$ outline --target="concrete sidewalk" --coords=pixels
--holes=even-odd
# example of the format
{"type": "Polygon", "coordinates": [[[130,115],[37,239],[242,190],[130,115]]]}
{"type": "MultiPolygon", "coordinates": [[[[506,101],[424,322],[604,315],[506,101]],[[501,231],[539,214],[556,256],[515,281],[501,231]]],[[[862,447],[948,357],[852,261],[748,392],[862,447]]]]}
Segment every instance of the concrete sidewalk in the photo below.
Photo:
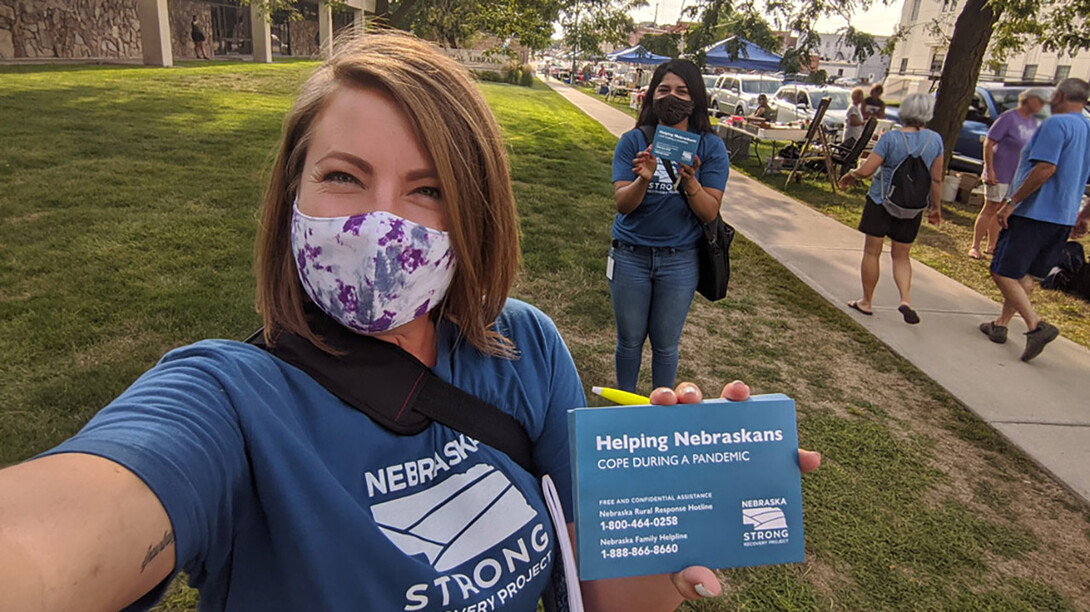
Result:
{"type": "MultiPolygon", "coordinates": [[[[1010,324],[1010,340],[1002,346],[992,343],[976,328],[980,322],[994,319],[1001,305],[918,262],[913,263],[912,302],[922,320],[920,325],[906,325],[896,309],[899,299],[886,254],[882,260],[882,277],[875,295],[874,316],[866,316],[848,308],[846,302],[861,295],[859,268],[864,240],[862,234],[739,172],[731,172],[721,209],[724,219],[901,356],[909,360],[1086,501],[1090,502],[1090,350],[1061,337],[1047,346],[1044,352],[1030,363],[1020,362],[1026,328],[1018,317],[1010,324]]],[[[568,86],[550,82],[552,88],[618,136],[635,125],[631,116],[568,86]]],[[[862,198],[861,192],[848,196],[862,198]]]]}

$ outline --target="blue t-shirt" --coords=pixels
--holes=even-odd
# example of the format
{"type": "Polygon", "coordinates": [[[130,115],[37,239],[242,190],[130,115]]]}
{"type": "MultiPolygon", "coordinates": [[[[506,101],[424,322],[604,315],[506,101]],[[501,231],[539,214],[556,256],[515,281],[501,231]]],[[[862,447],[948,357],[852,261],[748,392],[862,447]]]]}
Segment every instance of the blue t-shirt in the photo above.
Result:
{"type": "Polygon", "coordinates": [[[1090,122],[1079,112],[1053,115],[1044,121],[1021,152],[1017,169],[1009,192],[1012,196],[1021,185],[1037,162],[1046,162],[1056,166],[1056,172],[1036,191],[1016,206],[1012,214],[1056,224],[1070,226],[1074,225],[1086,185],[1090,177],[1090,122]]]}
{"type": "MultiPolygon", "coordinates": [[[[659,159],[655,174],[641,203],[629,214],[616,214],[612,228],[612,238],[633,245],[660,247],[689,247],[694,245],[701,234],[701,224],[682,196],[674,187],[665,168],[663,160],[659,159]]],[[[696,179],[704,186],[722,191],[725,187],[729,172],[729,160],[723,140],[713,133],[703,133],[696,152],[702,165],[696,170],[696,179]]],[[[622,135],[616,147],[613,159],[612,181],[634,181],[638,177],[632,170],[632,159],[649,145],[638,128],[622,135]]]]}
{"type": "MultiPolygon", "coordinates": [[[[536,477],[519,468],[508,456],[435,422],[417,436],[395,435],[337,398],[301,371],[252,345],[213,339],[174,350],[95,417],[76,436],[47,453],[82,452],[106,457],[132,470],[157,494],[170,518],[176,538],[176,569],[188,572],[206,610],[458,610],[468,608],[534,611],[554,564],[554,533],[536,477]]],[[[454,325],[441,325],[436,375],[514,415],[534,442],[533,459],[538,469],[554,477],[567,517],[572,512],[566,410],[586,404],[574,362],[551,320],[528,304],[510,300],[496,325],[519,348],[518,360],[486,357],[458,338],[454,325]]],[[[137,603],[149,606],[157,592],[137,603]]]]}
{"type": "Polygon", "coordinates": [[[889,130],[880,137],[871,154],[880,156],[882,160],[881,166],[872,181],[867,195],[875,204],[881,204],[889,189],[893,174],[899,164],[911,154],[920,155],[929,169],[936,158],[943,155],[944,149],[941,136],[928,128],[914,132],[908,132],[900,130],[889,130]]]}

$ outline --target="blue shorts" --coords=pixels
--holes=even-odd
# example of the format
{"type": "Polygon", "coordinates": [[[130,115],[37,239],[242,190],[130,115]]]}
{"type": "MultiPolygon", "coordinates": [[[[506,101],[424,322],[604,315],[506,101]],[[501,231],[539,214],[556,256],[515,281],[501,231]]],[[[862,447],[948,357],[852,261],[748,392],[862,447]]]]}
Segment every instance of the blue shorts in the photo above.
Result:
{"type": "Polygon", "coordinates": [[[1014,215],[1008,217],[1008,227],[999,234],[998,240],[990,267],[991,272],[1003,277],[1019,279],[1029,274],[1037,278],[1043,278],[1061,261],[1064,246],[1068,240],[1072,227],[1014,215]]]}

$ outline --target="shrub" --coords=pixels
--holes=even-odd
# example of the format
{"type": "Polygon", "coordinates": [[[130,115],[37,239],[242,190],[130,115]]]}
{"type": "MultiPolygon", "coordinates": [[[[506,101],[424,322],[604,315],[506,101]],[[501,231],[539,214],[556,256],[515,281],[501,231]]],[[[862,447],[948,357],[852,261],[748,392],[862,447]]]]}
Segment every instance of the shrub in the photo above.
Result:
{"type": "Polygon", "coordinates": [[[510,84],[518,84],[521,78],[522,69],[516,62],[508,65],[505,70],[504,81],[510,84]]]}
{"type": "Polygon", "coordinates": [[[487,82],[504,82],[504,77],[499,72],[488,70],[481,71],[473,71],[479,80],[487,82]]]}
{"type": "Polygon", "coordinates": [[[519,84],[525,87],[532,87],[534,79],[533,74],[533,68],[528,64],[524,64],[521,69],[521,78],[519,84]]]}

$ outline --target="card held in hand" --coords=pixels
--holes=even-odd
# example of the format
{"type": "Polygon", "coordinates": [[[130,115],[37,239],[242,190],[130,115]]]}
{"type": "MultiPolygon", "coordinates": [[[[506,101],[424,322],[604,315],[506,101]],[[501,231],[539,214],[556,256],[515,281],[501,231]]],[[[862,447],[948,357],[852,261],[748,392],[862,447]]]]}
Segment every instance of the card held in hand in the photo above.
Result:
{"type": "Polygon", "coordinates": [[[581,580],[587,580],[677,572],[693,564],[719,568],[803,562],[804,556],[802,497],[794,400],[780,394],[755,396],[743,402],[716,400],[671,406],[629,406],[573,409],[568,414],[572,461],[578,569],[581,580]]]}
{"type": "Polygon", "coordinates": [[[694,162],[701,135],[664,126],[659,124],[656,129],[651,152],[653,156],[667,160],[691,166],[694,162]]]}

